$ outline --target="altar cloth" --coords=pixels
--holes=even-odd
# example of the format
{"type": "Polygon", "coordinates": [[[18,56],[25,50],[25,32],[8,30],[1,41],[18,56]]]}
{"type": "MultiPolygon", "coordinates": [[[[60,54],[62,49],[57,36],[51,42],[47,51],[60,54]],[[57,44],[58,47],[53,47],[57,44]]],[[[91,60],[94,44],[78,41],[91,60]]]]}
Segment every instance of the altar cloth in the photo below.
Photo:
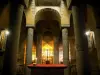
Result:
{"type": "Polygon", "coordinates": [[[67,65],[61,64],[29,64],[28,67],[31,68],[37,68],[35,67],[40,68],[67,68],[67,65]]]}
{"type": "Polygon", "coordinates": [[[30,64],[29,63],[28,68],[31,69],[31,75],[64,75],[64,69],[67,68],[67,65],[61,64],[30,64]]]}

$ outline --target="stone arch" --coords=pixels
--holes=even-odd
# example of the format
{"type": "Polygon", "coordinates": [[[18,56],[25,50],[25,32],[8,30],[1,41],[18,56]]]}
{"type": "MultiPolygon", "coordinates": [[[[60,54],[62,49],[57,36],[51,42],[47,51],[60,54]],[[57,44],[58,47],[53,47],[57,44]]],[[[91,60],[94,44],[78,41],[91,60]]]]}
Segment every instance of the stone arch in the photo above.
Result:
{"type": "Polygon", "coordinates": [[[40,10],[36,13],[35,18],[35,25],[37,26],[35,26],[38,31],[38,32],[42,32],[43,33],[47,31],[51,31],[54,35],[58,35],[58,34],[60,31],[60,27],[61,19],[60,15],[58,11],[50,8],[45,8],[40,10]]]}
{"type": "MultiPolygon", "coordinates": [[[[60,15],[57,11],[57,10],[49,8],[45,8],[40,10],[36,13],[35,18],[35,26],[36,24],[35,28],[37,39],[36,37],[37,43],[36,42],[37,48],[37,50],[41,50],[45,50],[44,47],[49,46],[50,46],[49,51],[51,48],[51,51],[54,51],[54,47],[53,49],[54,45],[54,40],[55,42],[54,38],[59,37],[60,33],[60,20],[61,22],[60,18],[61,20],[60,15]],[[42,44],[41,42],[42,46],[41,49],[38,48],[40,48],[38,44],[39,43],[38,40],[39,35],[41,35],[42,44]]],[[[54,57],[51,58],[54,59],[54,57]]],[[[53,64],[53,59],[52,62],[53,64]]],[[[38,55],[37,57],[39,57],[38,55]]],[[[42,55],[41,56],[42,58],[42,55]]]]}
{"type": "Polygon", "coordinates": [[[45,8],[40,10],[36,13],[35,18],[35,24],[40,20],[55,20],[59,22],[60,25],[61,21],[60,23],[61,19],[59,12],[57,10],[50,8],[45,8]]]}

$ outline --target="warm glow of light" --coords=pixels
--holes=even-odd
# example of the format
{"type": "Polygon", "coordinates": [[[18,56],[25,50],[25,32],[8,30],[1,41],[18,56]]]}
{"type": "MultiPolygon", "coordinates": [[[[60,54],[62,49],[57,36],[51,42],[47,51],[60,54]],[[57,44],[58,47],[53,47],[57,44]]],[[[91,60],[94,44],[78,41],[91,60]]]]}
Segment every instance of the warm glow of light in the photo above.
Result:
{"type": "Polygon", "coordinates": [[[36,52],[36,47],[33,43],[32,50],[32,60],[33,64],[36,64],[37,63],[36,52]]]}
{"type": "Polygon", "coordinates": [[[88,36],[90,33],[90,31],[86,31],[85,34],[88,36]]]}
{"type": "Polygon", "coordinates": [[[52,65],[53,61],[54,51],[53,52],[54,46],[53,47],[54,43],[53,41],[48,42],[48,43],[42,40],[42,62],[44,65],[46,61],[49,60],[52,65]]]}
{"type": "Polygon", "coordinates": [[[44,50],[51,49],[49,50],[53,49],[50,45],[47,44],[43,46],[43,47],[44,50]]]}
{"type": "Polygon", "coordinates": [[[53,49],[50,45],[46,44],[47,45],[44,45],[42,49],[43,49],[43,53],[42,51],[43,56],[48,56],[46,55],[51,56],[53,56],[53,49]]]}
{"type": "MultiPolygon", "coordinates": [[[[33,57],[32,58],[33,65],[34,64],[38,63],[37,62],[37,58],[33,57]]],[[[32,54],[32,56],[33,56],[33,55],[32,54]]]]}
{"type": "Polygon", "coordinates": [[[8,35],[11,33],[7,30],[5,30],[5,34],[8,35]]]}
{"type": "Polygon", "coordinates": [[[35,60],[35,56],[36,55],[32,54],[32,60],[35,60]]]}
{"type": "Polygon", "coordinates": [[[26,42],[25,40],[24,49],[25,49],[24,52],[24,65],[26,62],[26,42]]]}

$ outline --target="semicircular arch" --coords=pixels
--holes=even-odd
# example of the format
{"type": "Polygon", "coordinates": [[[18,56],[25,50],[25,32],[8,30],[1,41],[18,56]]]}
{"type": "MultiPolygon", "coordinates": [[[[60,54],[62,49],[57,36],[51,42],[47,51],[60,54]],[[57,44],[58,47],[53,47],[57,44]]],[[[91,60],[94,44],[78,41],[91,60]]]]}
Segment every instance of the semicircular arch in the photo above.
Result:
{"type": "Polygon", "coordinates": [[[50,8],[45,8],[40,10],[36,13],[35,18],[35,25],[38,21],[43,20],[55,20],[59,22],[60,25],[61,21],[60,23],[61,19],[59,12],[57,10],[50,8]]]}

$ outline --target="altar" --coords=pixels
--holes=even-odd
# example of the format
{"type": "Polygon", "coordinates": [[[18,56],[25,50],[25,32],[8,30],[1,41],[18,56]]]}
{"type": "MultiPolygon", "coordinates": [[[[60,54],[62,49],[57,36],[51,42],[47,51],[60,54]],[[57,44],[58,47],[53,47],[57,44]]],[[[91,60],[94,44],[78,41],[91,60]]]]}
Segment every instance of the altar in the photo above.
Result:
{"type": "Polygon", "coordinates": [[[64,75],[64,69],[67,68],[67,65],[61,64],[38,64],[32,65],[34,64],[29,64],[28,67],[29,68],[31,69],[31,75],[64,75]]]}

